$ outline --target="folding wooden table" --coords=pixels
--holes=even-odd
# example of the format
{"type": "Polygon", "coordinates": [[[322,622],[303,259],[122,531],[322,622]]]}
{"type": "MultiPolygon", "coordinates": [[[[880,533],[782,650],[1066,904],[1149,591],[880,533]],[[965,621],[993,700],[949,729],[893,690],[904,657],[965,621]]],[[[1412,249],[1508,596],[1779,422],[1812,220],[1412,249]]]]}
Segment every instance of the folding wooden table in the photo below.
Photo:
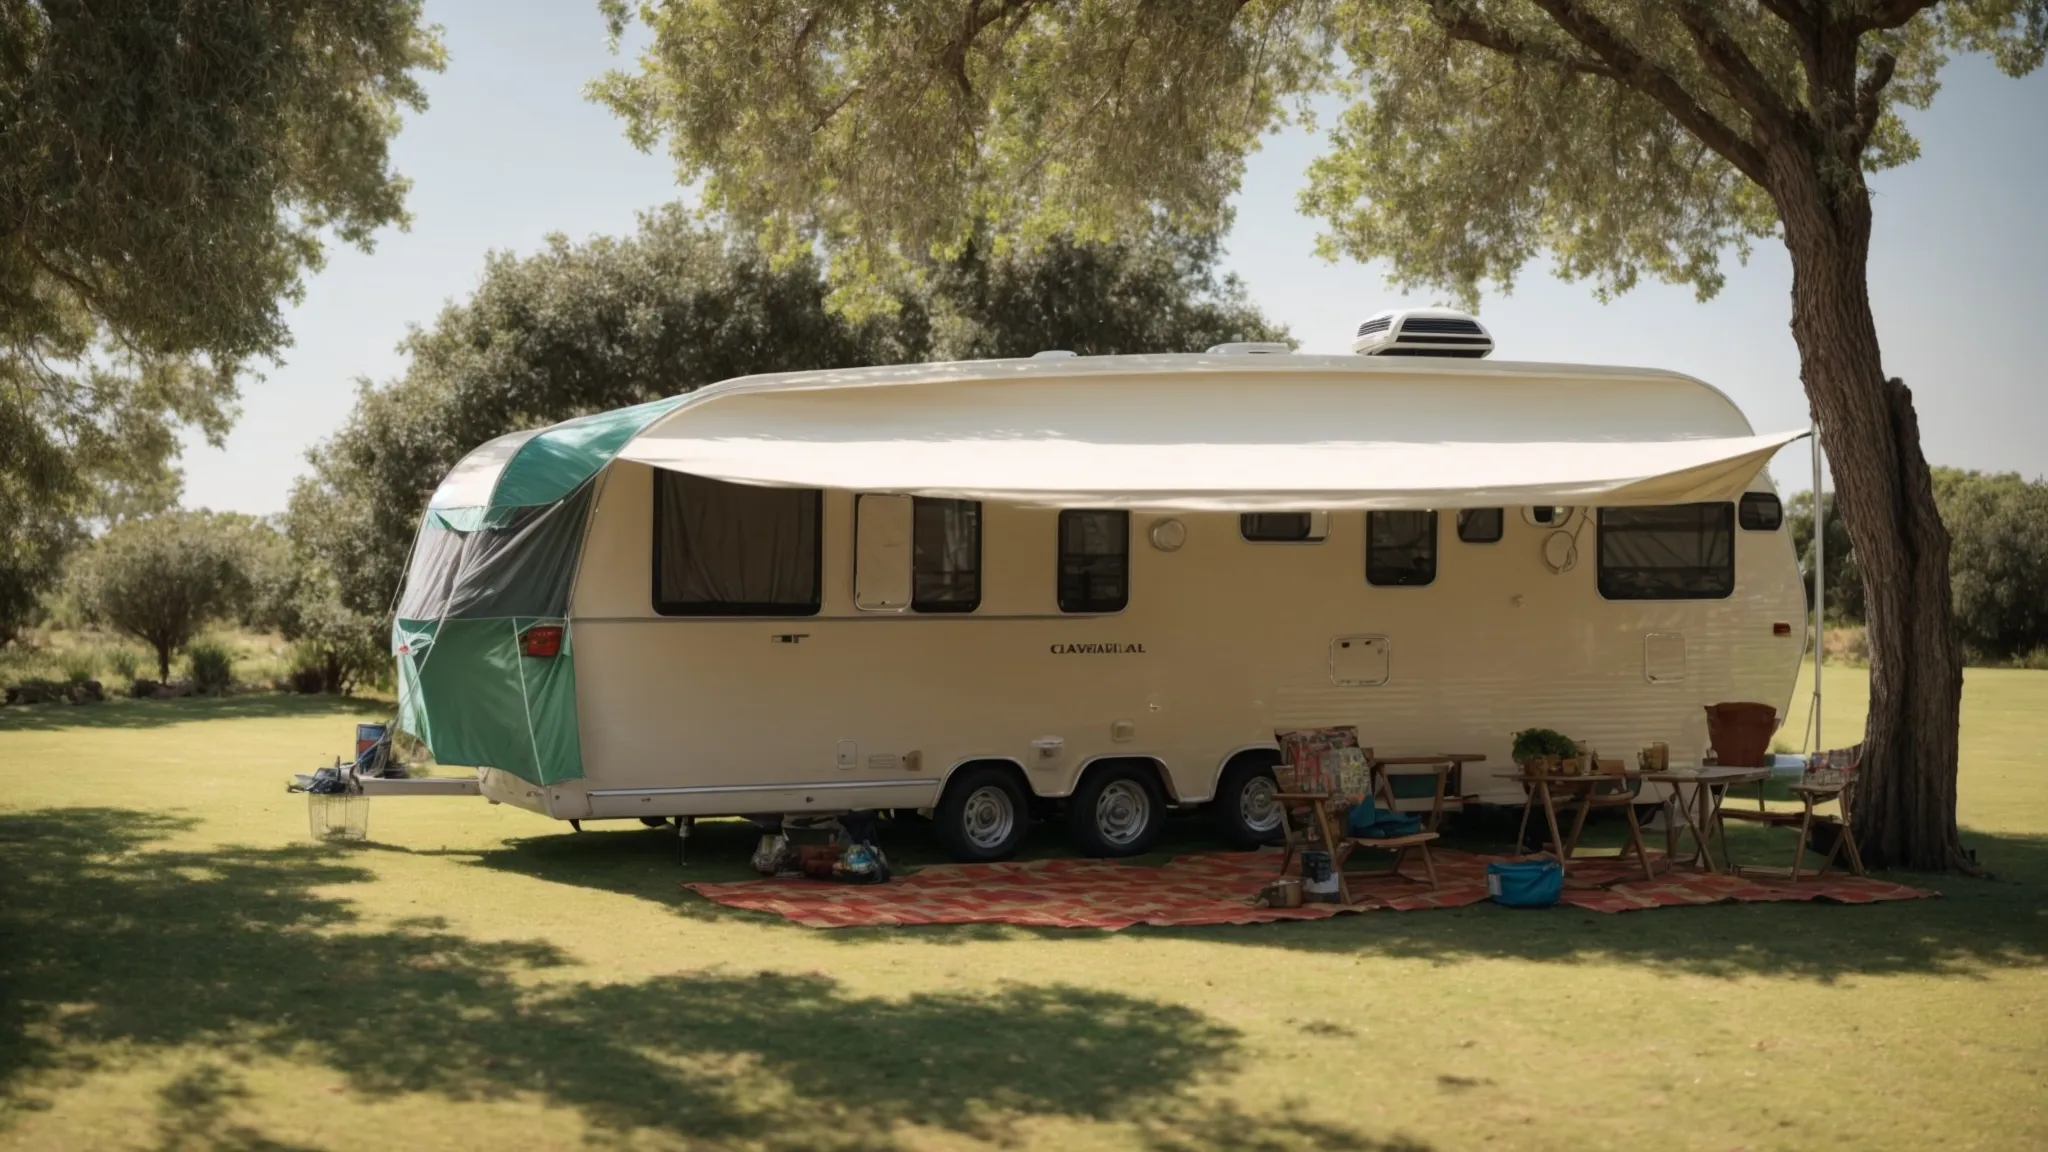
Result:
{"type": "Polygon", "coordinates": [[[1643,781],[1665,784],[1673,788],[1677,808],[1684,824],[1673,823],[1667,826],[1667,855],[1675,862],[1681,832],[1691,831],[1695,842],[1694,863],[1717,873],[1734,868],[1728,854],[1724,826],[1718,817],[1728,787],[1761,782],[1769,777],[1771,769],[1758,767],[1706,767],[1695,770],[1668,770],[1642,774],[1643,781]],[[1722,863],[1717,866],[1712,855],[1711,841],[1718,834],[1721,841],[1722,863]]]}

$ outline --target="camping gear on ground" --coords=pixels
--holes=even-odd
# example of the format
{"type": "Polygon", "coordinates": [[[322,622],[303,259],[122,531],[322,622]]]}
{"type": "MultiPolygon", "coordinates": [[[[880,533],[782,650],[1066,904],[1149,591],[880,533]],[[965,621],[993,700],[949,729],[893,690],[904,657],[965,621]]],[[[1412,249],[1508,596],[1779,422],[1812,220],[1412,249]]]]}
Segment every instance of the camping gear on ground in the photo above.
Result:
{"type": "MultiPolygon", "coordinates": [[[[1311,853],[1328,859],[1339,903],[1350,904],[1354,900],[1346,877],[1345,862],[1355,848],[1368,848],[1394,852],[1391,868],[1381,875],[1401,876],[1401,867],[1410,849],[1420,849],[1429,888],[1437,887],[1437,878],[1428,845],[1439,837],[1434,831],[1422,831],[1410,815],[1379,810],[1376,796],[1392,797],[1382,776],[1369,768],[1374,762],[1371,749],[1359,749],[1371,772],[1370,783],[1352,810],[1365,809],[1373,814],[1366,836],[1348,833],[1348,812],[1337,808],[1330,793],[1291,793],[1281,789],[1274,797],[1291,812],[1281,823],[1285,847],[1279,872],[1285,878],[1297,857],[1301,858],[1306,893],[1311,900],[1319,897],[1319,886],[1308,868],[1311,853]],[[1381,830],[1412,825],[1413,831],[1391,834],[1381,830]],[[1296,820],[1293,808],[1302,810],[1296,820]]],[[[1323,750],[1358,747],[1356,729],[1350,726],[1274,732],[1284,756],[1290,748],[1302,753],[1312,748],[1319,759],[1323,750]]],[[[1440,793],[1444,775],[1432,774],[1440,793]]],[[[1432,802],[1433,809],[1441,809],[1441,794],[1432,802]]]]}
{"type": "Polygon", "coordinates": [[[795,853],[786,835],[779,831],[761,836],[750,862],[753,869],[764,876],[776,876],[795,869],[795,853]]]}
{"type": "Polygon", "coordinates": [[[1340,902],[1343,895],[1342,886],[1329,852],[1320,850],[1309,850],[1302,854],[1302,875],[1301,882],[1304,899],[1309,901],[1330,902],[1340,902]]]}
{"type": "Polygon", "coordinates": [[[1546,908],[1555,905],[1562,895],[1564,872],[1562,866],[1554,860],[1541,860],[1489,863],[1485,869],[1489,896],[1495,902],[1509,907],[1546,908]]]}
{"type": "Polygon", "coordinates": [[[1271,908],[1300,908],[1304,902],[1303,882],[1296,878],[1281,878],[1268,882],[1260,891],[1253,901],[1256,906],[1271,908]]]}
{"type": "Polygon", "coordinates": [[[308,793],[309,830],[314,839],[325,841],[362,841],[367,837],[368,798],[350,793],[308,793]]]}
{"type": "Polygon", "coordinates": [[[798,868],[803,876],[810,879],[827,880],[833,879],[841,851],[838,845],[833,843],[813,843],[795,845],[798,868]]]}

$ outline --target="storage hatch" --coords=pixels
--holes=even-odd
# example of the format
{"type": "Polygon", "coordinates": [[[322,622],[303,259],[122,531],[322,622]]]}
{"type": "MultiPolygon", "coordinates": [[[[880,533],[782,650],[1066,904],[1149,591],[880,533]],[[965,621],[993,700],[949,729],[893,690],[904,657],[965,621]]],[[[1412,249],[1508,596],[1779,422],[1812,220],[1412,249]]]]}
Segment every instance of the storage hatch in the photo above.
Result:
{"type": "Polygon", "coordinates": [[[1330,643],[1330,669],[1332,682],[1339,686],[1356,687],[1385,685],[1390,677],[1390,645],[1387,637],[1380,635],[1337,636],[1330,643]]]}

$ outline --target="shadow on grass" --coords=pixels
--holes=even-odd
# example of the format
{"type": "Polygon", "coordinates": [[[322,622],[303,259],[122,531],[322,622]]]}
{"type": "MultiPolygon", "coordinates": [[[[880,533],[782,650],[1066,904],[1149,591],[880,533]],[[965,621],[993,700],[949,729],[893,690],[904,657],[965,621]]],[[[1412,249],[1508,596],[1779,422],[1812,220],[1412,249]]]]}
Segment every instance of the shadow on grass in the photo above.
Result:
{"type": "Polygon", "coordinates": [[[16,705],[0,707],[0,732],[151,728],[210,720],[372,716],[390,711],[390,703],[373,698],[281,693],[251,693],[224,697],[194,697],[166,700],[110,699],[101,703],[80,705],[58,704],[16,705]]]}
{"type": "MultiPolygon", "coordinates": [[[[1997,876],[1990,880],[1888,873],[1894,881],[1941,891],[1937,899],[1850,906],[1811,902],[1680,907],[1610,916],[1562,907],[1538,912],[1484,905],[1428,912],[1378,912],[1319,921],[1176,929],[1135,927],[1127,932],[1259,947],[1430,959],[1445,963],[1502,956],[1562,964],[1606,960],[1720,977],[1763,975],[1830,981],[1845,977],[1905,973],[1973,974],[1987,969],[2048,965],[2048,839],[1966,832],[1963,840],[1997,876]]],[[[777,917],[720,906],[681,889],[682,882],[753,879],[746,862],[756,835],[744,822],[702,822],[691,841],[691,865],[678,868],[672,833],[634,828],[539,836],[508,842],[502,849],[446,853],[482,867],[641,897],[689,918],[774,924],[777,917]]],[[[1074,939],[1100,935],[1097,931],[994,925],[828,930],[828,939],[854,945],[883,936],[942,945],[1010,938],[1074,939]]],[[[1730,827],[1736,861],[1790,864],[1795,838],[1783,830],[1730,827]]],[[[921,826],[884,826],[883,842],[898,865],[938,863],[944,855],[921,826]]],[[[1138,863],[1160,863],[1177,853],[1218,850],[1201,824],[1189,821],[1172,824],[1158,851],[1138,863]]],[[[1504,828],[1485,822],[1446,839],[1447,847],[1495,853],[1514,840],[1514,816],[1506,815],[1504,828]]],[[[1052,828],[1034,828],[1025,856],[1059,855],[1064,844],[1052,828]]],[[[1589,829],[1587,842],[1597,847],[1617,840],[1610,827],[1589,829]]]]}
{"type": "Polygon", "coordinates": [[[825,974],[718,973],[603,985],[545,978],[570,958],[551,943],[470,940],[432,919],[367,928],[327,889],[371,879],[348,853],[308,849],[153,850],[149,844],[186,826],[165,816],[114,809],[63,809],[0,816],[0,863],[9,881],[0,928],[0,1096],[15,1101],[99,1068],[107,1053],[203,1045],[218,1055],[161,1091],[163,1146],[283,1147],[229,1121],[243,1089],[231,1062],[254,1054],[320,1061],[365,1093],[432,1092],[458,1101],[522,1097],[577,1109],[594,1128],[772,1148],[887,1150],[913,1125],[995,1141],[1020,1119],[1049,1117],[1118,1124],[1159,1152],[1306,1147],[1421,1148],[1201,1102],[1190,1089],[1238,1064],[1238,1033],[1187,1008],[1129,995],[1058,985],[1011,985],[989,994],[908,991],[901,999],[852,995],[825,974]]]}

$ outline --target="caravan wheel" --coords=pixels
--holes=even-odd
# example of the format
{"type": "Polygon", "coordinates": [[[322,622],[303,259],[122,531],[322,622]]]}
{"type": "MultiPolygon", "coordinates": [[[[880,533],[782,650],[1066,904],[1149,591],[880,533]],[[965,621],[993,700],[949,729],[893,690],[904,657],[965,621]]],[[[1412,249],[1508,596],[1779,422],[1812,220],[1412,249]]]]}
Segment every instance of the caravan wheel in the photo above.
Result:
{"type": "Polygon", "coordinates": [[[1282,804],[1275,798],[1277,789],[1272,768],[1263,760],[1241,759],[1224,772],[1210,807],[1219,830],[1227,841],[1236,847],[1247,850],[1278,843],[1282,840],[1282,804]]]}
{"type": "Polygon", "coordinates": [[[1012,771],[993,765],[965,766],[955,773],[932,817],[936,833],[954,859],[963,862],[984,862],[1006,859],[1013,855],[1025,835],[1028,813],[1026,792],[1012,771]]]}
{"type": "Polygon", "coordinates": [[[1166,800],[1154,772],[1147,766],[1128,764],[1105,765],[1090,771],[1070,798],[1067,807],[1070,830],[1075,845],[1085,856],[1108,857],[1139,855],[1148,850],[1158,834],[1165,815],[1166,800]]]}

